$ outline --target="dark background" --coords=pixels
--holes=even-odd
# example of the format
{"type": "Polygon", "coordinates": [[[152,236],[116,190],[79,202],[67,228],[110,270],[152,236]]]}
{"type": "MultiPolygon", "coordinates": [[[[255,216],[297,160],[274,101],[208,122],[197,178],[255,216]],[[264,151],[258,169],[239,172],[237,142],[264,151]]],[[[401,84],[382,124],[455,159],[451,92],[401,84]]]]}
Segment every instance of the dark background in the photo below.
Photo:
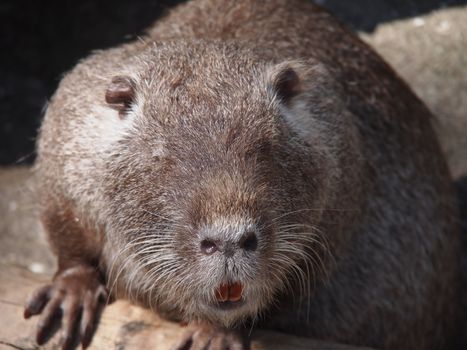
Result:
{"type": "MultiPolygon", "coordinates": [[[[139,34],[166,10],[183,1],[179,0],[144,0],[136,1],[124,0],[106,1],[84,0],[79,1],[13,0],[0,0],[0,165],[30,163],[34,158],[34,147],[36,132],[40,122],[46,102],[54,92],[62,75],[76,64],[79,59],[87,56],[92,50],[106,48],[134,38],[139,34]]],[[[465,4],[467,0],[337,0],[315,0],[321,4],[354,29],[370,32],[380,23],[396,19],[416,16],[443,7],[465,4]]]]}

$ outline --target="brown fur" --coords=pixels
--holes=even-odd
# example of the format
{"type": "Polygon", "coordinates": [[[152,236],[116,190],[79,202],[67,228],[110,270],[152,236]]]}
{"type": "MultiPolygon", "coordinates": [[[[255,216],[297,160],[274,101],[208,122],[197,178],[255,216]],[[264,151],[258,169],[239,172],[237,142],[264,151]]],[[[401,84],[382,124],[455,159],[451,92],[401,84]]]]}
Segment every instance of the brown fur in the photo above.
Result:
{"type": "Polygon", "coordinates": [[[454,338],[458,294],[458,240],[450,176],[430,123],[431,113],[379,56],[320,8],[306,1],[198,0],[180,6],[150,28],[144,40],[94,54],[65,77],[50,104],[40,134],[37,166],[45,225],[63,267],[70,261],[97,262],[112,293],[152,308],[169,317],[187,321],[201,320],[234,328],[251,319],[259,326],[315,338],[389,349],[442,349],[454,338]],[[209,236],[229,243],[234,232],[252,229],[258,237],[258,248],[254,253],[235,255],[235,262],[229,262],[221,255],[207,258],[199,250],[199,241],[209,236]],[[215,287],[229,279],[241,279],[245,285],[245,306],[221,314],[203,306],[213,301],[215,287]],[[105,103],[105,92],[114,76],[129,76],[135,84],[135,98],[122,115],[105,103]]]}

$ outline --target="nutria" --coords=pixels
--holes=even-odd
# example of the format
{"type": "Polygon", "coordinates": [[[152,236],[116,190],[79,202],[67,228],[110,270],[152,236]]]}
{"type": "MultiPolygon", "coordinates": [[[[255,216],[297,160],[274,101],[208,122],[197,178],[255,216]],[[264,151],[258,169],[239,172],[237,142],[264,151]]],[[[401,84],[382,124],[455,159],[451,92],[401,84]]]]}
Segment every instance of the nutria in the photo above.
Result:
{"type": "Polygon", "coordinates": [[[63,348],[69,348],[77,324],[83,348],[90,344],[98,307],[108,294],[146,306],[165,317],[191,324],[179,342],[180,348],[240,346],[242,328],[261,327],[302,336],[353,345],[389,349],[442,349],[455,337],[458,302],[458,238],[450,175],[431,125],[432,116],[424,104],[377,54],[320,7],[306,1],[195,0],[176,8],[152,26],[141,40],[91,55],[67,74],[50,102],[40,132],[36,170],[42,222],[58,259],[58,270],[51,284],[35,292],[26,306],[25,315],[41,314],[36,342],[43,343],[52,332],[52,320],[62,308],[63,348]]]}

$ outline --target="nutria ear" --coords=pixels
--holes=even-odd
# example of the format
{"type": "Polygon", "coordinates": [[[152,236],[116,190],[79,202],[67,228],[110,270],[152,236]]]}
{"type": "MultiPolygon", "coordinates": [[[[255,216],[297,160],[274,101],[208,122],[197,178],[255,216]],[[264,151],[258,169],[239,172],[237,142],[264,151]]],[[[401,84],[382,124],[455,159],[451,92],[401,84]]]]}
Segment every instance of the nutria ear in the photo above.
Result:
{"type": "Polygon", "coordinates": [[[122,118],[129,109],[131,105],[134,101],[135,95],[135,83],[130,77],[126,76],[116,76],[112,78],[111,82],[106,91],[105,95],[105,99],[107,103],[111,108],[116,109],[122,118]]]}
{"type": "Polygon", "coordinates": [[[333,125],[342,124],[341,120],[345,112],[345,105],[340,86],[325,67],[321,64],[310,60],[305,62],[288,61],[271,67],[267,73],[268,87],[272,98],[277,101],[280,113],[287,126],[305,141],[310,142],[319,137],[319,131],[322,125],[333,125]]]}
{"type": "Polygon", "coordinates": [[[269,72],[268,81],[269,88],[276,98],[278,98],[283,104],[288,105],[290,104],[291,100],[301,92],[301,80],[297,71],[291,63],[283,63],[273,67],[269,72]]]}

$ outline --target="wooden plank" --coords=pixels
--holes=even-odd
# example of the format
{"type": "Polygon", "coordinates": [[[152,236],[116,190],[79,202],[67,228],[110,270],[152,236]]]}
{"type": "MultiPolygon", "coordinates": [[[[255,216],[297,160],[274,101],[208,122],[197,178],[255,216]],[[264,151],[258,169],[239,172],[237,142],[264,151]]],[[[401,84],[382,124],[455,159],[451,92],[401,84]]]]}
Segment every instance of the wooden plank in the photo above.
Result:
{"type": "MultiPolygon", "coordinates": [[[[117,301],[104,310],[99,326],[89,349],[100,350],[107,349],[130,350],[151,349],[166,350],[171,349],[183,330],[179,325],[161,319],[150,311],[130,304],[125,301],[117,301]]],[[[33,289],[49,281],[51,276],[46,274],[34,274],[25,267],[1,264],[0,269],[0,349],[12,349],[35,350],[39,349],[52,350],[59,348],[59,336],[57,335],[48,342],[45,346],[39,347],[35,344],[34,335],[38,317],[28,320],[24,320],[22,315],[24,302],[33,289]]],[[[275,332],[263,331],[255,331],[252,336],[252,350],[261,350],[265,349],[280,350],[288,349],[293,350],[317,349],[328,350],[349,350],[354,347],[327,343],[287,335],[275,332]]]]}
{"type": "MultiPolygon", "coordinates": [[[[31,350],[52,350],[59,349],[59,336],[57,335],[44,346],[40,347],[35,344],[34,338],[38,317],[34,317],[30,320],[23,320],[23,306],[29,294],[36,288],[50,281],[55,270],[55,259],[51,254],[37,217],[34,201],[33,186],[30,169],[25,167],[0,168],[0,238],[0,349],[12,350],[16,349],[31,350]]],[[[183,330],[179,325],[162,320],[150,311],[130,304],[125,301],[118,301],[105,308],[92,343],[89,349],[100,350],[112,349],[127,350],[156,349],[161,350],[170,349],[177,340],[183,330]]],[[[350,350],[352,347],[324,343],[273,332],[258,331],[253,333],[252,349],[297,349],[350,350]]]]}

